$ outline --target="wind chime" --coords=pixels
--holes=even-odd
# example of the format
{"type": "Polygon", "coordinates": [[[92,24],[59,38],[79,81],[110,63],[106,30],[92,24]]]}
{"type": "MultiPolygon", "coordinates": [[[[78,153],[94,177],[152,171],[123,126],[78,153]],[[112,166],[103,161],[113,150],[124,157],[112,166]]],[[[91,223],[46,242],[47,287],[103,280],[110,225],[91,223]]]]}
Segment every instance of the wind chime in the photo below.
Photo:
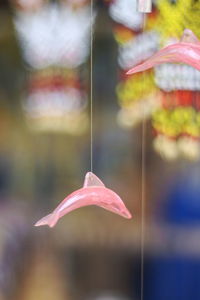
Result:
{"type": "Polygon", "coordinates": [[[63,132],[74,135],[79,135],[85,132],[89,124],[88,116],[86,111],[87,103],[87,97],[86,88],[81,78],[81,69],[89,54],[90,24],[90,8],[86,1],[65,1],[53,3],[49,1],[41,0],[30,1],[16,0],[12,2],[15,11],[14,24],[23,53],[24,59],[28,66],[28,82],[26,91],[23,96],[23,100],[22,105],[27,125],[33,130],[40,133],[47,132],[63,132]]]}
{"type": "MultiPolygon", "coordinates": [[[[199,112],[194,109],[199,110],[199,92],[177,90],[175,91],[162,94],[162,104],[163,108],[154,113],[153,118],[153,126],[157,132],[157,137],[154,142],[154,146],[157,150],[170,159],[177,158],[179,149],[182,154],[191,158],[195,158],[199,156],[199,143],[198,141],[200,132],[199,129],[199,112]],[[176,141],[176,140],[178,139],[178,151],[176,141]]],[[[162,49],[145,62],[131,69],[127,74],[132,74],[146,70],[160,64],[169,62],[178,63],[178,62],[187,64],[199,70],[200,70],[200,66],[198,60],[200,57],[200,42],[190,29],[186,29],[183,34],[179,43],[175,43],[162,49]]]]}
{"type": "MultiPolygon", "coordinates": [[[[121,81],[117,87],[117,94],[121,108],[118,114],[118,121],[120,125],[126,128],[130,128],[141,122],[144,115],[152,120],[152,125],[155,136],[153,142],[154,149],[166,159],[174,159],[179,157],[183,157],[192,160],[200,159],[199,140],[200,136],[199,125],[199,95],[200,73],[195,68],[185,64],[181,64],[164,63],[153,68],[148,68],[145,72],[129,73],[128,77],[124,73],[128,69],[142,62],[156,52],[161,46],[173,44],[178,41],[185,28],[189,28],[199,37],[199,20],[200,6],[198,1],[168,1],[170,0],[157,1],[152,12],[146,19],[144,30],[139,29],[130,34],[131,24],[129,19],[130,9],[125,3],[126,1],[115,0],[111,2],[110,9],[110,16],[117,22],[123,23],[123,26],[114,28],[115,36],[119,46],[119,52],[118,61],[122,72],[121,81]],[[141,84],[145,76],[145,86],[141,84]]],[[[132,5],[133,1],[129,1],[132,5]]]]}
{"type": "Polygon", "coordinates": [[[157,16],[154,8],[153,11],[145,21],[145,27],[143,23],[144,23],[143,15],[136,10],[137,4],[137,0],[115,0],[110,2],[109,11],[110,15],[114,22],[113,27],[114,37],[118,44],[118,62],[120,69],[119,82],[117,85],[116,92],[119,104],[121,108],[118,113],[117,119],[120,126],[127,128],[131,128],[142,121],[143,117],[149,118],[154,111],[160,106],[158,99],[158,90],[156,87],[154,80],[154,72],[151,70],[143,74],[137,74],[137,76],[127,76],[126,71],[135,65],[142,62],[145,59],[154,54],[158,47],[159,38],[157,33],[154,29],[157,16]],[[145,76],[145,86],[143,82],[145,76]]]}

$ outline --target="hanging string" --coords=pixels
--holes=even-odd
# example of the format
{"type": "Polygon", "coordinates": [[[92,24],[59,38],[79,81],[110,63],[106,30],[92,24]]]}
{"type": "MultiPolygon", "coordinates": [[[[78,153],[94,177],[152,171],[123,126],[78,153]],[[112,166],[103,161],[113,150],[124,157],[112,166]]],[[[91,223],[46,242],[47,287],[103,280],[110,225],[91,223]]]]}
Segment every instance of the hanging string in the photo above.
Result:
{"type": "MultiPolygon", "coordinates": [[[[145,211],[146,205],[145,201],[146,197],[146,122],[144,110],[145,109],[143,106],[142,126],[141,147],[141,198],[141,300],[145,299],[144,298],[144,267],[145,237],[145,211]]],[[[142,32],[144,32],[145,28],[145,24],[146,18],[144,13],[143,25],[142,32]]],[[[145,84],[145,74],[143,77],[143,84],[145,84]]]]}
{"type": "Polygon", "coordinates": [[[146,122],[144,114],[143,113],[142,128],[142,142],[141,140],[142,148],[141,168],[141,300],[143,300],[144,296],[144,256],[145,244],[144,246],[145,240],[145,211],[146,205],[145,201],[146,197],[146,122]]]}
{"type": "Polygon", "coordinates": [[[93,5],[93,0],[91,0],[90,7],[91,11],[90,9],[90,158],[91,160],[90,165],[90,169],[92,173],[93,171],[93,5]]]}

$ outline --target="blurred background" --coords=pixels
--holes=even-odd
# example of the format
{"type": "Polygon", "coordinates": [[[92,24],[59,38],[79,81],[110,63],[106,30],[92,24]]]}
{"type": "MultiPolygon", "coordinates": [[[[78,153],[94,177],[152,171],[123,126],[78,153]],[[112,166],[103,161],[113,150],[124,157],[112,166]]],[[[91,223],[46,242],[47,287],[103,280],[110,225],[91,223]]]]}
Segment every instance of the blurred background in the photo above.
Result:
{"type": "Polygon", "coordinates": [[[199,143],[200,129],[200,73],[187,65],[165,64],[144,73],[130,76],[124,75],[128,69],[147,58],[163,46],[179,39],[184,28],[190,28],[200,39],[200,0],[158,0],[154,2],[152,13],[148,15],[143,29],[143,16],[136,12],[136,0],[94,0],[93,24],[94,28],[93,73],[93,119],[94,135],[93,142],[94,154],[93,169],[106,185],[118,193],[132,214],[134,219],[127,220],[104,210],[93,206],[79,209],[66,216],[52,229],[33,226],[36,221],[51,211],[69,194],[82,186],[85,174],[90,170],[90,92],[90,1],[82,0],[0,0],[0,209],[0,300],[140,300],[141,256],[141,122],[144,114],[147,126],[146,141],[146,174],[144,300],[200,299],[200,186],[199,182],[200,166],[200,147],[199,143]]]}

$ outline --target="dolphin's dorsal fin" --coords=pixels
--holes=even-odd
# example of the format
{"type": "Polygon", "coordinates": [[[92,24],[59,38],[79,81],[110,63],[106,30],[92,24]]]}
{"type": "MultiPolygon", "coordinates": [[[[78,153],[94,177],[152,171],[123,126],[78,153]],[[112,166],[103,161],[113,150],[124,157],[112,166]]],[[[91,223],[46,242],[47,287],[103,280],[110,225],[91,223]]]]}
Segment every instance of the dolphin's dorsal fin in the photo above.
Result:
{"type": "Polygon", "coordinates": [[[87,187],[98,186],[106,187],[105,186],[102,182],[96,175],[91,172],[87,172],[87,174],[86,174],[83,187],[87,187]]]}
{"type": "Polygon", "coordinates": [[[200,42],[196,35],[189,29],[185,29],[181,38],[180,42],[185,43],[187,43],[200,44],[200,42]]]}

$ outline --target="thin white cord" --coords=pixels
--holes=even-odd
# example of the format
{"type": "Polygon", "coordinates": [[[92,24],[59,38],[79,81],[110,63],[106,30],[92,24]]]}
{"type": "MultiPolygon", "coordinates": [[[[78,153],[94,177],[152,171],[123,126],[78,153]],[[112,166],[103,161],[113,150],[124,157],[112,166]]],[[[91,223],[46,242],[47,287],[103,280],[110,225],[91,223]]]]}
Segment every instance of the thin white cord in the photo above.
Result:
{"type": "Polygon", "coordinates": [[[93,169],[93,0],[91,0],[91,5],[90,3],[91,8],[90,19],[90,155],[91,163],[90,168],[92,173],[93,169]]]}
{"type": "MultiPolygon", "coordinates": [[[[144,111],[144,107],[143,109],[142,129],[142,137],[141,146],[142,150],[141,165],[141,300],[145,299],[144,298],[144,265],[145,239],[145,211],[146,205],[145,201],[146,197],[146,123],[144,111]]],[[[144,32],[145,28],[145,15],[144,13],[143,27],[142,31],[144,32]]],[[[145,74],[143,78],[143,82],[145,85],[145,74]]]]}
{"type": "Polygon", "coordinates": [[[141,300],[143,300],[144,296],[144,258],[145,244],[144,246],[145,238],[145,209],[146,205],[145,201],[146,197],[146,121],[144,116],[143,115],[142,126],[142,150],[141,177],[141,300]]]}

